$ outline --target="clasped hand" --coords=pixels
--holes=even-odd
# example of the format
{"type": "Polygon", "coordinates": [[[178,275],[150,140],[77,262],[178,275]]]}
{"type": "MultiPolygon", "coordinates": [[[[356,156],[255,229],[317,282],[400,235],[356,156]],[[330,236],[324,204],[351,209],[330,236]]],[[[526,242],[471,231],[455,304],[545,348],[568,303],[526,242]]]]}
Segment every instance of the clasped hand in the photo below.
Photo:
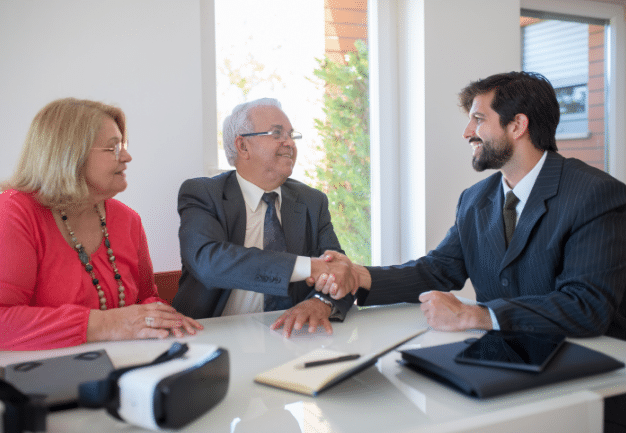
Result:
{"type": "MultiPolygon", "coordinates": [[[[347,256],[335,251],[326,251],[317,261],[321,260],[326,265],[325,269],[322,265],[322,271],[314,271],[313,260],[311,277],[306,281],[309,286],[315,286],[315,290],[331,296],[334,299],[340,299],[349,294],[355,294],[359,287],[359,278],[358,273],[353,264],[347,256]]],[[[320,267],[315,268],[320,269],[320,267]]]]}

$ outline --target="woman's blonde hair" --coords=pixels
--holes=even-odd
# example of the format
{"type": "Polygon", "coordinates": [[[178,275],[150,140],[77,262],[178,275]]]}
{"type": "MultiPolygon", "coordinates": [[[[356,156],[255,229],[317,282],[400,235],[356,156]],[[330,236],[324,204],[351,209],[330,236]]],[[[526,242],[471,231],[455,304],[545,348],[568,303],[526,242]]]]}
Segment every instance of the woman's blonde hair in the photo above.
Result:
{"type": "Polygon", "coordinates": [[[106,115],[115,121],[121,132],[123,141],[127,142],[127,134],[125,116],[121,109],[95,101],[66,98],[53,101],[46,106],[34,117],[28,132],[17,167],[11,179],[2,186],[2,190],[13,189],[29,193],[35,193],[35,197],[45,206],[56,209],[82,203],[87,200],[89,192],[83,171],[84,165],[106,115]]]}

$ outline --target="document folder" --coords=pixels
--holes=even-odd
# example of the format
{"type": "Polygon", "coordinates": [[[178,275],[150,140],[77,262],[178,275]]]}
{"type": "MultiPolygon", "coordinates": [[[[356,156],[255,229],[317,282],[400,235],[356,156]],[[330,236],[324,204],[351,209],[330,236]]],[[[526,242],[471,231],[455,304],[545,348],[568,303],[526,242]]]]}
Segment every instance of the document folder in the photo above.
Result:
{"type": "Polygon", "coordinates": [[[467,347],[467,342],[458,342],[438,346],[400,351],[402,355],[401,363],[422,374],[447,385],[467,395],[478,398],[487,398],[522,390],[564,381],[612,371],[623,368],[625,364],[607,355],[570,342],[565,342],[563,346],[542,372],[530,372],[493,367],[487,367],[457,363],[453,360],[457,354],[467,347]]]}
{"type": "Polygon", "coordinates": [[[98,379],[106,378],[113,369],[112,363],[105,350],[98,350],[77,354],[43,359],[15,364],[4,367],[3,378],[25,394],[45,395],[44,404],[51,410],[63,409],[78,406],[78,388],[81,383],[98,379]]]}

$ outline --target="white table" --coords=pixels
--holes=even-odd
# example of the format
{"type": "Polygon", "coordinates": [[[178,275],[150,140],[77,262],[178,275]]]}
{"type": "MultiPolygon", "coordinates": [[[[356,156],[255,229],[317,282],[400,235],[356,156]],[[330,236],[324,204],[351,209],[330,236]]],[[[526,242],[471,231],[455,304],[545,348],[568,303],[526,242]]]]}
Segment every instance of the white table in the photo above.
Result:
{"type": "MultiPolygon", "coordinates": [[[[194,337],[183,338],[188,343],[215,344],[228,350],[230,357],[230,384],[226,398],[206,414],[186,427],[185,432],[281,432],[366,432],[531,431],[550,431],[585,432],[602,431],[603,398],[626,393],[626,369],[591,377],[484,400],[467,397],[398,364],[401,355],[395,351],[385,356],[374,366],[324,392],[317,397],[309,397],[253,383],[254,375],[320,347],[351,353],[370,353],[427,325],[418,305],[401,305],[352,310],[344,323],[333,323],[334,333],[330,337],[322,331],[312,335],[298,331],[289,340],[268,327],[280,313],[264,313],[201,320],[206,329],[194,337]]],[[[89,344],[72,348],[33,352],[3,352],[0,356],[1,365],[104,348],[117,367],[149,361],[168,348],[174,339],[89,344]]],[[[103,410],[76,409],[50,414],[48,418],[48,432],[139,432],[144,430],[116,420],[103,410]]],[[[626,342],[606,337],[571,340],[626,362],[626,342]]],[[[401,348],[424,347],[464,340],[479,333],[444,333],[430,330],[401,348]]]]}

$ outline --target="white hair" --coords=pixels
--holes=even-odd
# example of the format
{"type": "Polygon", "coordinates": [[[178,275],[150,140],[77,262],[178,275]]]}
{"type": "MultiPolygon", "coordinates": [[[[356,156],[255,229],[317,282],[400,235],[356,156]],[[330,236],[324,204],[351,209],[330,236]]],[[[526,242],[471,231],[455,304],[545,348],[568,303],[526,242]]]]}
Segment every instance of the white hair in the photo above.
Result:
{"type": "Polygon", "coordinates": [[[253,130],[254,126],[249,116],[250,110],[260,106],[273,106],[282,110],[281,104],[277,99],[271,98],[263,98],[243,103],[238,105],[233,109],[231,114],[224,119],[223,128],[223,144],[228,163],[234,167],[237,157],[237,150],[235,145],[235,141],[238,136],[245,133],[255,132],[253,130]]]}

